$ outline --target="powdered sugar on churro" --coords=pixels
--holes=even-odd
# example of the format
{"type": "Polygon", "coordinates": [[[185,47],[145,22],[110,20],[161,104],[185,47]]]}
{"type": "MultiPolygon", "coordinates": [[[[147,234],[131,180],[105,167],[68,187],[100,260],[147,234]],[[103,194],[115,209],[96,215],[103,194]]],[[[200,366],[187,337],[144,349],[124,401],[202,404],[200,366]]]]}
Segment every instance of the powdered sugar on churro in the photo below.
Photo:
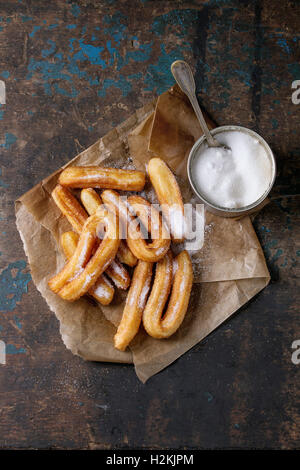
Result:
{"type": "Polygon", "coordinates": [[[177,206],[176,204],[169,207],[168,210],[169,217],[169,221],[171,232],[175,238],[179,239],[183,238],[185,229],[184,216],[182,208],[178,205],[177,206]]]}
{"type": "Polygon", "coordinates": [[[174,277],[178,269],[178,264],[176,259],[173,259],[173,275],[174,277]]]}
{"type": "Polygon", "coordinates": [[[79,276],[84,270],[84,269],[85,268],[82,267],[78,268],[78,271],[77,269],[73,277],[70,278],[68,282],[70,282],[79,276]]]}
{"type": "Polygon", "coordinates": [[[89,286],[94,276],[87,274],[86,273],[85,279],[83,284],[83,288],[86,289],[87,286],[89,286]]]}
{"type": "Polygon", "coordinates": [[[90,247],[86,240],[85,244],[84,244],[83,248],[78,257],[76,265],[76,268],[80,268],[79,269],[83,267],[87,261],[87,253],[90,249],[90,247]]]}
{"type": "Polygon", "coordinates": [[[114,262],[113,267],[113,268],[117,275],[118,274],[122,279],[126,279],[126,278],[123,268],[116,262],[114,262]]]}
{"type": "Polygon", "coordinates": [[[103,285],[99,283],[100,284],[96,284],[96,286],[93,290],[93,294],[99,297],[108,298],[109,298],[111,294],[109,290],[104,288],[104,286],[103,285]]]}
{"type": "Polygon", "coordinates": [[[143,309],[145,306],[146,302],[150,287],[151,279],[152,278],[147,278],[147,279],[144,285],[139,298],[138,305],[139,309],[143,309]]]}

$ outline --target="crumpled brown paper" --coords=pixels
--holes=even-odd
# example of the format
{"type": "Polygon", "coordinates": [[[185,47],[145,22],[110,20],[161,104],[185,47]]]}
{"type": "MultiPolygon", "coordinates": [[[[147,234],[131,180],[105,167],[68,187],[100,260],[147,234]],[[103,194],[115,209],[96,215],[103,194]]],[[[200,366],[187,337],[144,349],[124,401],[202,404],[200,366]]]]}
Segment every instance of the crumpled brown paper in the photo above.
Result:
{"type": "MultiPolygon", "coordinates": [[[[126,352],[120,352],[112,346],[116,326],[120,320],[124,304],[124,295],[117,293],[111,305],[105,307],[97,305],[86,298],[70,303],[51,292],[47,285],[48,279],[61,268],[65,261],[58,244],[60,233],[71,228],[52,200],[50,194],[58,179],[59,170],[41,182],[16,201],[16,219],[35,285],[59,320],[61,336],[65,344],[71,351],[87,360],[130,363],[134,363],[137,375],[143,382],[167,366],[206,336],[268,284],[270,278],[261,247],[248,216],[238,220],[221,218],[207,212],[204,247],[192,255],[195,279],[188,311],[185,320],[177,332],[169,339],[157,340],[148,336],[142,328],[126,352]]],[[[185,202],[194,201],[186,176],[186,160],[190,149],[202,132],[193,111],[186,98],[176,86],[157,98],[157,102],[146,105],[123,123],[73,159],[69,164],[81,165],[102,164],[106,166],[130,167],[130,157],[137,168],[145,169],[145,163],[155,154],[164,159],[177,175],[185,202]]],[[[144,192],[153,198],[149,183],[144,192]]],[[[209,125],[213,128],[213,123],[208,120],[209,125]]]]}

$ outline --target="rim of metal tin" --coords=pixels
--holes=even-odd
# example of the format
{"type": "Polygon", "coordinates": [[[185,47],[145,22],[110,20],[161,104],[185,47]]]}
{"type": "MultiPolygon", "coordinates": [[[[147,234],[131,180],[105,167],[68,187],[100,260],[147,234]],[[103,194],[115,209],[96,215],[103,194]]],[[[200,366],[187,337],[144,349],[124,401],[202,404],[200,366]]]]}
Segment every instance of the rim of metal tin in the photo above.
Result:
{"type": "Polygon", "coordinates": [[[274,155],[271,149],[265,140],[259,134],[252,130],[241,126],[233,125],[226,125],[211,130],[212,135],[214,135],[222,132],[233,131],[238,131],[246,133],[257,139],[261,143],[270,159],[272,166],[272,176],[269,183],[268,189],[264,192],[260,198],[253,203],[249,205],[237,208],[226,208],[216,205],[205,198],[197,188],[193,182],[192,171],[191,167],[197,150],[203,143],[206,140],[205,135],[201,136],[195,143],[190,151],[187,163],[187,172],[189,181],[192,188],[196,195],[208,206],[215,210],[225,213],[235,213],[237,214],[251,210],[258,206],[262,203],[269,193],[273,186],[276,176],[276,163],[274,155]]]}

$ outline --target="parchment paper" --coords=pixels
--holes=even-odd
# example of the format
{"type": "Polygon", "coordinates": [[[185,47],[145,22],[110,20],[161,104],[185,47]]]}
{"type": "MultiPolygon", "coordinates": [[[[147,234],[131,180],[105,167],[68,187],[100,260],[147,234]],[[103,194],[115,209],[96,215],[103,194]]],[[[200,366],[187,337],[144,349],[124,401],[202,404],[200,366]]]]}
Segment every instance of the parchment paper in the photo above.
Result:
{"type": "MultiPolygon", "coordinates": [[[[270,278],[261,247],[248,216],[238,220],[221,218],[206,212],[204,248],[192,254],[195,279],[187,315],[179,330],[170,339],[156,340],[150,337],[141,329],[126,352],[118,352],[113,345],[113,336],[121,317],[124,304],[124,293],[117,292],[111,305],[103,307],[86,298],[70,303],[51,292],[47,285],[47,280],[62,267],[65,261],[58,244],[59,234],[71,228],[51,198],[51,192],[57,181],[61,168],[23,195],[16,203],[17,227],[20,233],[28,259],[34,283],[60,322],[60,333],[67,348],[87,360],[129,363],[133,362],[138,376],[143,382],[167,366],[206,336],[268,284],[270,278]]],[[[145,106],[124,122],[68,163],[79,165],[98,164],[126,168],[134,167],[145,170],[145,163],[154,155],[158,155],[166,161],[176,174],[185,202],[197,202],[191,192],[186,176],[186,158],[195,140],[202,134],[193,111],[186,98],[176,86],[159,97],[157,101],[145,106]]],[[[156,196],[148,183],[144,191],[151,201],[156,196]]],[[[208,119],[209,126],[213,128],[213,123],[208,119]]]]}

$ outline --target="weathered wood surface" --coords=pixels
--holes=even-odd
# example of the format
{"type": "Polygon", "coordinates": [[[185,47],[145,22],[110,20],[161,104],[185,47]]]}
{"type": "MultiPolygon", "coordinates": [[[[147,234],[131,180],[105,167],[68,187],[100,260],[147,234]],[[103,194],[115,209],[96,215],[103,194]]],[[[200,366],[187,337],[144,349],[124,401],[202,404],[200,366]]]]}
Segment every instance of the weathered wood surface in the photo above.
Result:
{"type": "Polygon", "coordinates": [[[6,84],[6,104],[0,107],[0,150],[1,154],[0,205],[0,337],[7,345],[7,365],[0,365],[0,448],[233,448],[299,448],[299,367],[291,363],[292,342],[300,337],[296,274],[299,245],[296,172],[299,165],[299,106],[291,103],[292,82],[299,79],[300,2],[231,0],[186,1],[108,0],[71,2],[60,0],[46,1],[0,0],[0,77],[6,84]],[[277,156],[279,174],[272,195],[275,199],[256,218],[255,227],[262,244],[272,276],[271,284],[246,306],[206,339],[145,385],[139,382],[131,366],[87,363],[72,355],[62,344],[56,319],[32,284],[21,242],[16,229],[13,204],[15,199],[123,120],[135,110],[173,84],[168,66],[177,58],[185,58],[195,68],[200,100],[218,124],[236,123],[258,130],[271,145],[277,156]]]}

